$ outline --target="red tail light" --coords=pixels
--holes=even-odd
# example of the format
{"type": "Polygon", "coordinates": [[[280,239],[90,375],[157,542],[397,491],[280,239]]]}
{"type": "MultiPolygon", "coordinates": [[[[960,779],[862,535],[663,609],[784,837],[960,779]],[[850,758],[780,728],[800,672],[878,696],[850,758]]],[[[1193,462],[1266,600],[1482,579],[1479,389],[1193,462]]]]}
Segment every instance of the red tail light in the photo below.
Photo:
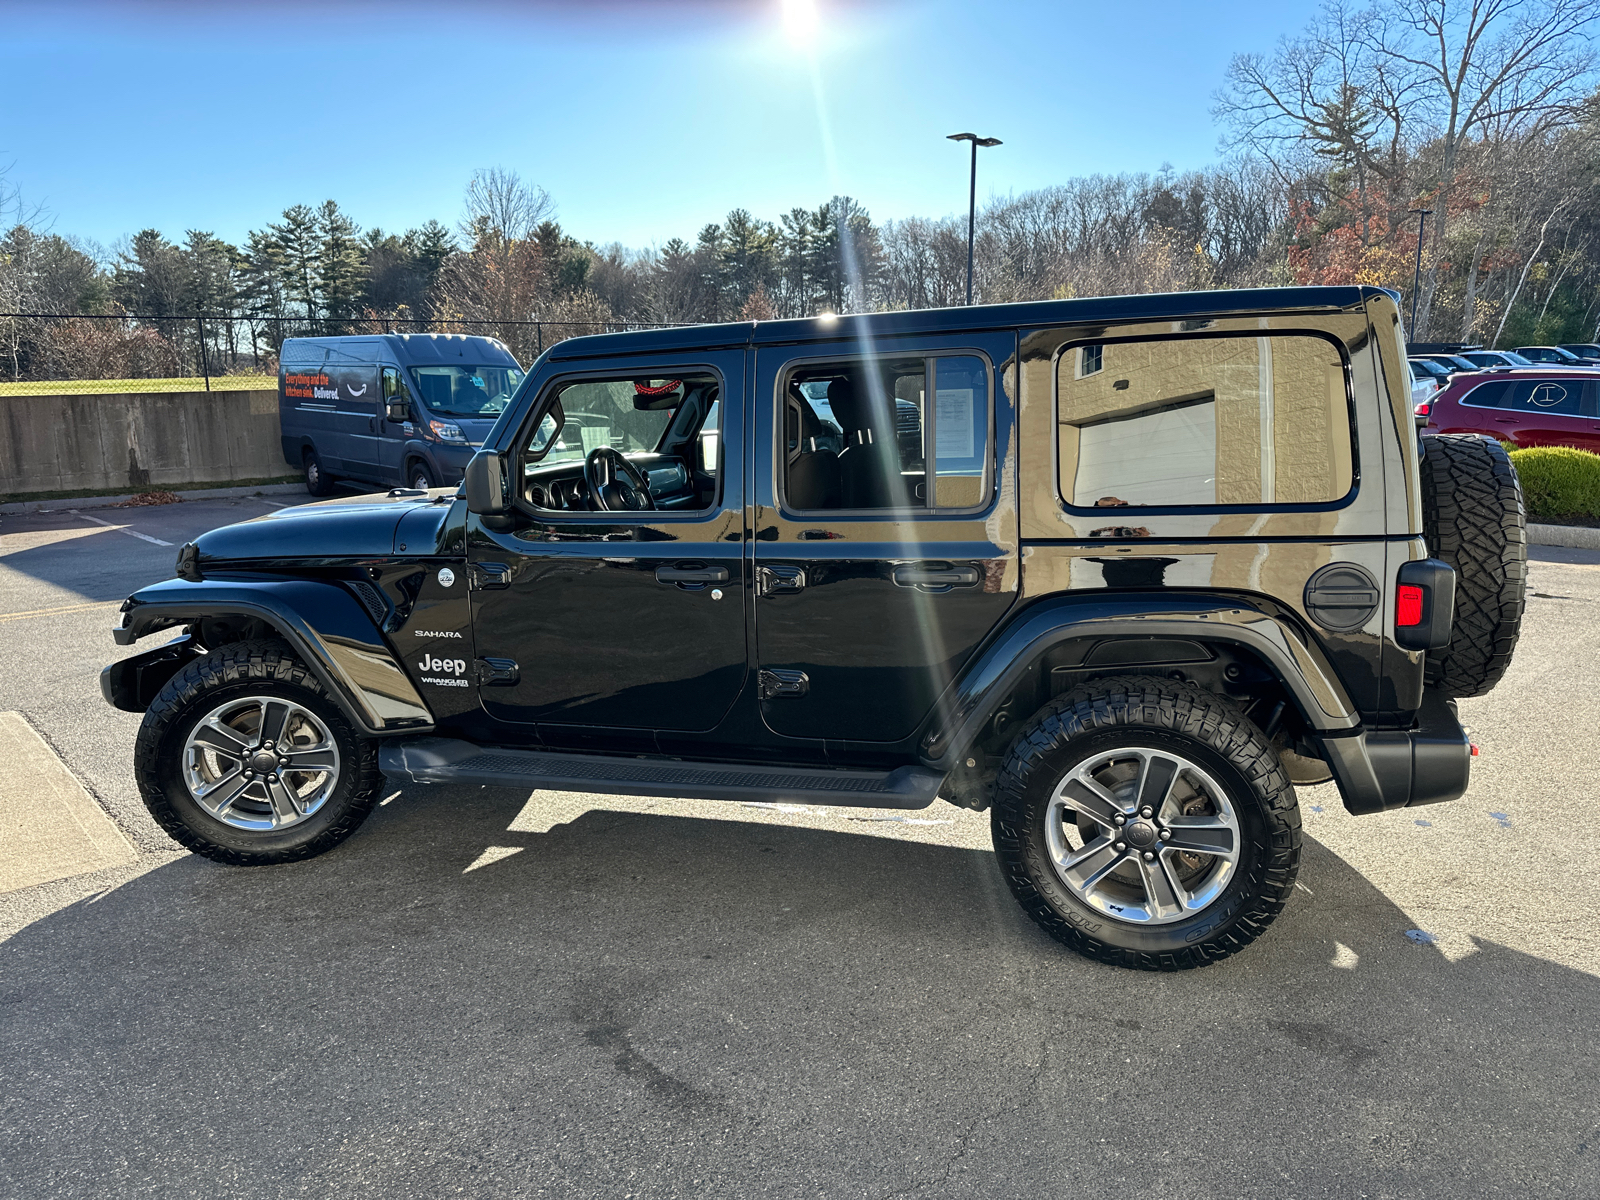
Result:
{"type": "Polygon", "coordinates": [[[1413,585],[1400,585],[1397,593],[1396,624],[1400,627],[1412,627],[1422,624],[1424,596],[1422,587],[1413,585]]]}
{"type": "Polygon", "coordinates": [[[1431,402],[1421,402],[1415,406],[1415,416],[1422,417],[1428,417],[1431,413],[1431,402]]]}

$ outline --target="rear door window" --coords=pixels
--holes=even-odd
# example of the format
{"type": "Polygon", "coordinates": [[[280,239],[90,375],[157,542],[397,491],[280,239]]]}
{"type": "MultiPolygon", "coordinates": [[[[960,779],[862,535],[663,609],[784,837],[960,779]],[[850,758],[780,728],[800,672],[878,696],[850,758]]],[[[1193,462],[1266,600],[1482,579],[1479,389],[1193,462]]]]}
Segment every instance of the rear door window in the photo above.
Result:
{"type": "Polygon", "coordinates": [[[986,506],[992,493],[990,372],[986,360],[975,355],[943,354],[809,363],[789,369],[783,385],[783,493],[789,507],[798,511],[899,509],[972,511],[986,506]]]}

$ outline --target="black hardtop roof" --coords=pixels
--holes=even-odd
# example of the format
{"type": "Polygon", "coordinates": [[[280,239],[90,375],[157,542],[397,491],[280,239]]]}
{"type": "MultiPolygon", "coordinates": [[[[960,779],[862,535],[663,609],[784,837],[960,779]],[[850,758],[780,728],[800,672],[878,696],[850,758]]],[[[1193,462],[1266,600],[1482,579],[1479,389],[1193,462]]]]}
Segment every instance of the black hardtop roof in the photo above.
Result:
{"type": "Polygon", "coordinates": [[[285,357],[297,359],[318,348],[330,350],[342,357],[366,361],[379,344],[386,345],[401,365],[415,366],[461,364],[478,366],[519,365],[506,346],[498,339],[476,335],[423,333],[397,334],[390,333],[285,339],[284,345],[287,355],[280,351],[280,360],[285,357]]]}
{"type": "Polygon", "coordinates": [[[833,340],[866,334],[875,337],[1007,328],[1170,319],[1178,320],[1272,311],[1342,311],[1362,308],[1368,298],[1389,291],[1368,286],[1317,286],[1149,294],[781,320],[698,325],[582,336],[561,341],[548,352],[550,359],[565,360],[648,352],[833,340]]]}

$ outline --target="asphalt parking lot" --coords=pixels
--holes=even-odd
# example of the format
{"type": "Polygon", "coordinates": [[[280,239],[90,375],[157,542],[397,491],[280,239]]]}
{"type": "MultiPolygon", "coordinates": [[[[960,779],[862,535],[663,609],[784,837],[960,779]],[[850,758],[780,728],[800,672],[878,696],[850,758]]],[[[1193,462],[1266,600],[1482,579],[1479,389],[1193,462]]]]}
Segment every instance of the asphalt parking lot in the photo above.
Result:
{"type": "Polygon", "coordinates": [[[1526,633],[1505,683],[1461,712],[1483,750],[1469,795],[1451,805],[1355,819],[1327,786],[1301,790],[1308,839],[1296,898],[1264,940],[1222,965],[1167,977],[1087,963],[1044,937],[1015,906],[992,863],[985,817],[941,804],[920,813],[770,808],[457,788],[400,788],[343,847],[308,864],[241,871],[178,853],[143,812],[128,765],[138,717],[107,708],[97,690],[117,603],[129,590],[169,575],[176,546],[208,527],[269,512],[266,499],[0,518],[0,713],[19,713],[127,840],[117,864],[0,894],[0,1196],[1015,1196],[1129,1194],[1193,1197],[1588,1196],[1600,1195],[1600,875],[1595,872],[1600,553],[1536,549],[1526,633]]]}

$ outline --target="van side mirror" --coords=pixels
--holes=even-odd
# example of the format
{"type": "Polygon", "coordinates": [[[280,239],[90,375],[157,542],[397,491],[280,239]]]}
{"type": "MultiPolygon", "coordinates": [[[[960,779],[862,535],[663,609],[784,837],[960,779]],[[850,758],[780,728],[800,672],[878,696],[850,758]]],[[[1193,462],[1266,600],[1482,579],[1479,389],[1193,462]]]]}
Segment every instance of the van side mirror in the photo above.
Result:
{"type": "Polygon", "coordinates": [[[464,489],[468,512],[480,515],[498,515],[507,512],[510,507],[510,500],[507,494],[505,460],[500,454],[489,450],[481,450],[468,462],[464,477],[464,489]]]}
{"type": "Polygon", "coordinates": [[[412,417],[409,404],[402,396],[389,399],[386,403],[386,411],[387,421],[400,423],[412,421],[412,417]]]}

